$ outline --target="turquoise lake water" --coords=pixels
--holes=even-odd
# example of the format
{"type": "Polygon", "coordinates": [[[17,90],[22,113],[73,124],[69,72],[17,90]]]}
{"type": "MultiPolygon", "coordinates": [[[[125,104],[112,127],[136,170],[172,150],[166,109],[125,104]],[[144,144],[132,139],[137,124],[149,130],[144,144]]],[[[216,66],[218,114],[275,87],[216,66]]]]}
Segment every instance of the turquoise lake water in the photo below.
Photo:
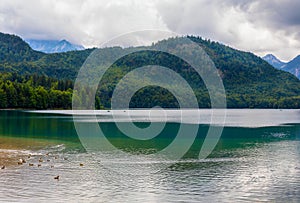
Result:
{"type": "MultiPolygon", "coordinates": [[[[152,120],[154,126],[166,121],[164,128],[156,137],[148,140],[137,140],[129,137],[120,131],[114,121],[120,122],[125,127],[130,124],[128,118],[123,115],[129,111],[118,111],[114,119],[111,111],[98,111],[94,118],[90,112],[77,112],[76,122],[88,126],[99,125],[109,143],[114,146],[114,150],[107,150],[100,147],[92,150],[86,149],[86,144],[84,139],[78,135],[74,126],[72,111],[0,111],[0,153],[9,154],[5,158],[18,161],[19,157],[26,157],[28,163],[21,165],[13,164],[0,171],[0,202],[79,202],[241,202],[300,202],[300,110],[227,110],[227,115],[225,123],[212,123],[215,129],[225,125],[222,134],[213,152],[205,159],[198,159],[200,150],[209,128],[210,120],[210,110],[200,110],[201,120],[196,120],[191,116],[183,122],[178,111],[167,111],[168,116],[166,120],[161,117],[162,113],[158,111],[152,120]],[[196,138],[183,157],[177,160],[152,156],[164,149],[172,143],[178,132],[181,125],[187,129],[198,128],[196,138]],[[59,175],[59,181],[53,178],[59,175]],[[30,162],[35,166],[29,166],[30,162]]],[[[150,126],[149,111],[132,111],[132,119],[137,127],[144,129],[150,126]]],[[[104,138],[98,138],[91,134],[95,131],[91,129],[85,131],[91,142],[102,142],[104,138]]],[[[184,145],[185,141],[184,137],[180,142],[184,145]]],[[[190,136],[187,130],[185,137],[190,136]]]]}

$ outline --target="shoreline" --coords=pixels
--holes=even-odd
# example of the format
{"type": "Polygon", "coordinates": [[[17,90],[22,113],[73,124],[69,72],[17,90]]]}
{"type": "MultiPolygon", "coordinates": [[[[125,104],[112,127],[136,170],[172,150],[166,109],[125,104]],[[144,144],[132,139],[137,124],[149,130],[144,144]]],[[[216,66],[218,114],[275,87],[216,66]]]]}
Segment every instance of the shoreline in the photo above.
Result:
{"type": "Polygon", "coordinates": [[[0,172],[2,166],[5,166],[5,168],[9,168],[18,167],[18,163],[20,159],[24,159],[26,160],[31,156],[38,156],[43,155],[38,151],[53,146],[55,146],[59,143],[55,143],[48,140],[44,140],[32,138],[22,137],[13,137],[2,135],[0,135],[0,172]]]}
{"type": "Polygon", "coordinates": [[[30,153],[30,147],[25,147],[27,146],[25,145],[30,146],[30,142],[23,139],[5,136],[0,135],[0,167],[5,166],[6,168],[10,168],[16,166],[18,166],[18,163],[19,159],[26,159],[27,157],[30,153]]]}
{"type": "MultiPolygon", "coordinates": [[[[14,150],[4,151],[5,150],[1,151],[0,152],[0,167],[1,169],[4,165],[5,168],[10,168],[18,166],[18,163],[19,159],[25,159],[28,157],[28,153],[26,156],[26,154],[21,152],[17,152],[17,150],[14,151],[16,152],[11,152],[14,150]]],[[[1,150],[3,149],[0,149],[1,150]]]]}
{"type": "MultiPolygon", "coordinates": [[[[0,111],[12,110],[29,111],[107,111],[116,110],[114,111],[123,110],[132,110],[130,111],[139,110],[147,110],[156,109],[154,108],[139,108],[121,109],[88,109],[84,110],[62,109],[57,108],[53,109],[37,109],[31,108],[33,109],[27,108],[29,109],[25,108],[0,108],[0,111]]],[[[300,108],[233,108],[229,107],[231,108],[163,108],[163,110],[195,110],[193,109],[202,110],[244,110],[300,110],[300,108]]]]}

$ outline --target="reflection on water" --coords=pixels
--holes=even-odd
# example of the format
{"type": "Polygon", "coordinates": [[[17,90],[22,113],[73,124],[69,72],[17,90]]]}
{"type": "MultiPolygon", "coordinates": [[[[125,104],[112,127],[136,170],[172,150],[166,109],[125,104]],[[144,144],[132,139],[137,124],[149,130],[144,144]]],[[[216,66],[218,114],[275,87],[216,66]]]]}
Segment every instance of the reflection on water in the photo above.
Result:
{"type": "Polygon", "coordinates": [[[62,110],[40,111],[32,111],[32,112],[60,114],[63,115],[69,115],[73,114],[76,115],[76,120],[83,122],[127,122],[131,121],[136,122],[162,122],[166,121],[170,123],[203,124],[224,125],[228,127],[254,127],[252,128],[271,126],[276,126],[284,124],[291,124],[300,123],[300,110],[288,109],[278,110],[280,109],[225,109],[201,109],[171,110],[163,110],[151,109],[149,110],[114,110],[110,111],[100,110],[78,110],[70,111],[62,110]],[[180,116],[184,114],[184,119],[180,116]]]}
{"type": "MultiPolygon", "coordinates": [[[[110,153],[103,156],[103,152],[85,153],[75,132],[71,116],[66,114],[28,113],[17,111],[0,111],[0,153],[12,155],[13,163],[5,169],[0,171],[0,202],[38,202],[42,201],[77,202],[196,202],[222,202],[255,201],[300,202],[300,125],[268,126],[257,128],[246,128],[229,126],[224,129],[221,139],[213,153],[208,159],[202,160],[196,159],[201,144],[208,128],[207,125],[200,125],[197,138],[185,158],[156,173],[141,175],[123,175],[128,170],[134,168],[136,174],[143,174],[142,169],[159,167],[160,162],[140,161],[133,159],[128,162],[116,162],[116,154],[110,153]],[[25,165],[17,165],[15,161],[19,156],[32,154],[25,165]],[[119,171],[110,171],[105,162],[111,162],[119,171]],[[39,168],[37,164],[42,156],[44,160],[39,168]],[[60,175],[60,181],[54,180],[56,175],[60,175]],[[27,164],[33,163],[34,167],[27,164]]],[[[179,123],[168,123],[165,130],[155,140],[140,142],[127,138],[110,122],[102,122],[100,126],[114,145],[127,152],[144,155],[162,149],[174,139],[179,123]]],[[[234,111],[233,116],[238,116],[234,111]]],[[[227,115],[231,116],[230,110],[227,115]]]]}

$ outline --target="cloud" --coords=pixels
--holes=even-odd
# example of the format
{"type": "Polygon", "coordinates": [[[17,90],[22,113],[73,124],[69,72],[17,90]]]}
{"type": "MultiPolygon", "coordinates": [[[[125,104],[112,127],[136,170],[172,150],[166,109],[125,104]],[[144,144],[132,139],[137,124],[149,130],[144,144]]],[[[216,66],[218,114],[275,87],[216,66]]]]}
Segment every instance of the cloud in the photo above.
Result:
{"type": "Polygon", "coordinates": [[[177,0],[171,1],[162,1],[158,6],[159,13],[161,14],[163,20],[170,29],[174,31],[186,34],[192,34],[199,35],[219,41],[232,46],[236,48],[254,52],[259,55],[263,55],[271,52],[279,56],[283,59],[288,60],[300,53],[300,42],[299,38],[300,34],[300,2],[296,0],[290,0],[284,1],[276,0],[272,1],[262,0],[225,0],[227,1],[219,0],[210,1],[208,0],[185,0],[183,1],[177,0]]]}
{"type": "Polygon", "coordinates": [[[272,53],[285,60],[289,60],[300,53],[300,1],[296,0],[225,0],[155,0],[151,1],[131,0],[50,0],[46,1],[30,0],[2,0],[0,6],[0,31],[19,34],[24,38],[47,39],[66,39],[87,46],[95,46],[121,34],[137,30],[150,29],[168,30],[184,34],[191,34],[203,36],[243,50],[251,51],[259,55],[272,53]]]}
{"type": "Polygon", "coordinates": [[[247,19],[258,28],[267,30],[271,36],[267,38],[266,42],[261,44],[266,44],[265,48],[265,52],[271,52],[275,53],[285,60],[289,60],[293,57],[300,54],[300,2],[296,0],[287,0],[283,1],[277,0],[273,1],[261,0],[260,1],[256,0],[251,3],[248,9],[241,9],[241,12],[247,13],[247,19]]]}
{"type": "Polygon", "coordinates": [[[25,38],[46,39],[60,39],[64,38],[76,43],[80,43],[88,46],[97,45],[117,35],[137,30],[148,29],[165,29],[166,27],[152,3],[143,2],[138,0],[121,0],[117,1],[105,0],[98,1],[92,0],[83,1],[83,0],[76,1],[72,0],[64,1],[57,1],[53,0],[45,1],[27,0],[26,2],[21,0],[2,0],[0,7],[0,31],[5,32],[16,33],[25,38]]]}

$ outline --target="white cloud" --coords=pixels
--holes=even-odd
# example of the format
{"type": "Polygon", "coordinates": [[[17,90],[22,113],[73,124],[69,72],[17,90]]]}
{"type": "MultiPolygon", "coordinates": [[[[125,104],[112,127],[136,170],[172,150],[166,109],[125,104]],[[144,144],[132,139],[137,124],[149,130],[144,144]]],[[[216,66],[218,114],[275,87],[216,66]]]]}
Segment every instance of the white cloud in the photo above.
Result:
{"type": "Polygon", "coordinates": [[[236,48],[248,51],[252,51],[261,56],[268,53],[274,53],[284,60],[288,60],[296,55],[300,54],[300,41],[295,37],[300,35],[300,16],[298,21],[298,14],[291,14],[287,11],[290,9],[295,10],[295,7],[300,9],[300,4],[290,3],[298,0],[287,0],[290,5],[277,1],[255,0],[254,1],[240,0],[216,0],[212,1],[206,0],[187,0],[183,1],[177,0],[173,1],[161,1],[158,5],[158,9],[162,16],[163,20],[171,30],[182,33],[199,35],[222,42],[236,48]],[[281,16],[275,13],[284,7],[286,11],[280,11],[281,16]]]}
{"type": "Polygon", "coordinates": [[[147,29],[169,30],[183,34],[191,34],[198,35],[218,41],[240,49],[254,52],[259,55],[263,55],[267,53],[273,53],[285,60],[289,60],[300,53],[300,12],[299,14],[300,4],[298,0],[275,1],[261,0],[167,0],[155,0],[151,1],[135,0],[51,0],[44,1],[31,0],[2,0],[0,6],[0,31],[18,34],[25,38],[48,39],[66,39],[87,46],[95,46],[121,34],[133,31],[147,29]]]}
{"type": "Polygon", "coordinates": [[[45,1],[27,0],[26,2],[21,0],[3,0],[0,6],[0,18],[3,22],[0,26],[0,30],[3,32],[15,33],[20,35],[25,38],[50,39],[60,39],[65,38],[73,42],[83,44],[88,46],[97,45],[115,36],[132,31],[146,29],[166,29],[165,25],[162,21],[153,3],[147,3],[137,0],[121,0],[117,1],[105,0],[99,1],[95,0],[81,1],[45,1]]]}

